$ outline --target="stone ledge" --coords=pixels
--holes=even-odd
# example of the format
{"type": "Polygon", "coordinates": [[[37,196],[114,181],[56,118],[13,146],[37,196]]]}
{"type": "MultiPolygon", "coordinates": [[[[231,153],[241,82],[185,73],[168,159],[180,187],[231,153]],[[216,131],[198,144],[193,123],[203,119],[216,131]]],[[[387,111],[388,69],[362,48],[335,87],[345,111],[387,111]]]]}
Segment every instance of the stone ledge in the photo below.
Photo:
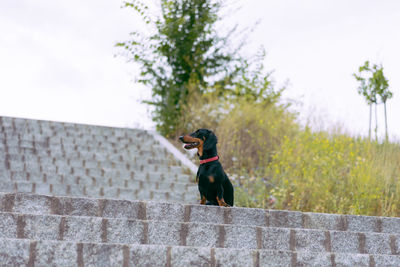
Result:
{"type": "Polygon", "coordinates": [[[218,266],[274,266],[376,266],[400,266],[400,256],[365,254],[294,252],[281,250],[254,250],[211,248],[172,246],[116,244],[84,243],[59,241],[41,241],[21,239],[0,239],[0,261],[6,265],[17,265],[40,266],[45,265],[68,266],[72,264],[78,266],[95,265],[118,266],[218,266]]]}

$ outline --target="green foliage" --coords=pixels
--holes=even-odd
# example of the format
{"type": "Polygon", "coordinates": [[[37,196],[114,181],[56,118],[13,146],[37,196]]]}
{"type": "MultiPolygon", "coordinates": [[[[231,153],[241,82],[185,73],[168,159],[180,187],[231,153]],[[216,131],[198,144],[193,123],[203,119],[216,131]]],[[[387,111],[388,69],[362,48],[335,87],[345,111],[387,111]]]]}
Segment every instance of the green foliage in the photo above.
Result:
{"type": "Polygon", "coordinates": [[[226,83],[232,83],[233,78],[237,75],[241,62],[239,57],[234,52],[230,52],[227,48],[227,40],[229,36],[221,37],[216,33],[214,25],[218,18],[218,13],[221,6],[221,1],[202,0],[180,0],[174,1],[160,0],[161,15],[153,19],[148,13],[148,7],[139,1],[125,2],[125,6],[133,8],[152,29],[150,29],[151,34],[147,36],[142,32],[135,32],[131,34],[133,39],[127,42],[118,43],[117,46],[127,49],[130,54],[130,58],[141,66],[141,75],[140,82],[152,88],[153,99],[147,103],[155,106],[154,119],[157,123],[158,130],[164,135],[173,136],[179,129],[184,110],[193,95],[200,96],[206,92],[208,88],[225,88],[226,83]]]}
{"type": "Polygon", "coordinates": [[[243,100],[236,103],[233,109],[221,120],[216,128],[216,132],[219,139],[219,153],[227,170],[248,170],[251,174],[261,169],[269,164],[273,156],[278,150],[283,140],[284,136],[292,136],[298,131],[298,126],[294,121],[296,116],[286,111],[286,106],[276,104],[250,102],[243,100]]]}

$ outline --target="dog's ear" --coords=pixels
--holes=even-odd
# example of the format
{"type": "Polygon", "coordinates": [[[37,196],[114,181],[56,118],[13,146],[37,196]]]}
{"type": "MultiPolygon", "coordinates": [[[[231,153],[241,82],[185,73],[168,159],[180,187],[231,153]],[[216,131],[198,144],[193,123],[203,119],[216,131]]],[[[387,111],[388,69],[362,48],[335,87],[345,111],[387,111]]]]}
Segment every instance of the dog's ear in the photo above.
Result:
{"type": "Polygon", "coordinates": [[[217,143],[218,141],[216,135],[211,131],[210,131],[204,143],[203,150],[209,150],[213,148],[217,143]]]}

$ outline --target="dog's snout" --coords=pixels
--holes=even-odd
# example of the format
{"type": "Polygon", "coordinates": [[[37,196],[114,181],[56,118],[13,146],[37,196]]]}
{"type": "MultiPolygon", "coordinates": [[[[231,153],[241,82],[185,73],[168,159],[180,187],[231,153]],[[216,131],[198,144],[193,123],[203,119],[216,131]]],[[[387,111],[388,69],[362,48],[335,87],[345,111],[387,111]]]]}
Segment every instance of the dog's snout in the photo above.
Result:
{"type": "Polygon", "coordinates": [[[184,135],[181,135],[179,138],[180,141],[183,142],[184,135]]]}

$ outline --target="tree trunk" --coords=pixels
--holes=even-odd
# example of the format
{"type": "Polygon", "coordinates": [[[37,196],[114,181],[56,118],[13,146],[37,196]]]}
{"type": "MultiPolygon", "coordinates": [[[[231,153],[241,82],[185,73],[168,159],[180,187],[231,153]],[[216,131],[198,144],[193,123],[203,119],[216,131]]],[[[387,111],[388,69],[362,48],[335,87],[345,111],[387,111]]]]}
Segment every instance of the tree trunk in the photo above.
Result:
{"type": "Polygon", "coordinates": [[[378,124],[377,109],[377,105],[375,102],[375,124],[376,122],[375,127],[375,137],[377,143],[378,141],[378,133],[377,135],[378,131],[378,124]]]}
{"type": "Polygon", "coordinates": [[[371,128],[372,124],[371,126],[372,122],[372,104],[369,104],[370,108],[369,119],[369,139],[371,142],[371,128]]]}
{"type": "Polygon", "coordinates": [[[384,106],[385,122],[385,139],[387,143],[388,141],[388,133],[387,118],[387,114],[386,105],[386,101],[384,102],[384,106]]]}

